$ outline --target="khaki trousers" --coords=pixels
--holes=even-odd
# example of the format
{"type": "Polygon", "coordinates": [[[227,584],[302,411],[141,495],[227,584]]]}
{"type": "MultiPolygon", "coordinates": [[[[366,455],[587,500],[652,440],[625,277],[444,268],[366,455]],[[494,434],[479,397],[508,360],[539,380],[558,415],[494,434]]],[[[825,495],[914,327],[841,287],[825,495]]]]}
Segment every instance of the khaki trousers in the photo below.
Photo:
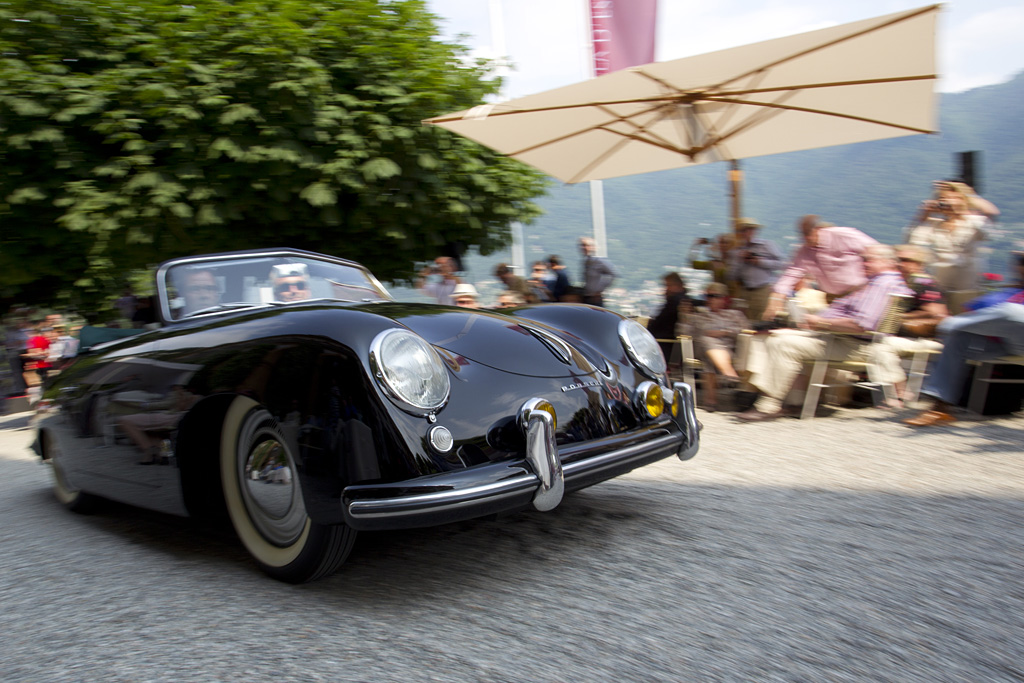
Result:
{"type": "Polygon", "coordinates": [[[835,335],[830,346],[827,339],[815,332],[784,329],[772,331],[764,341],[762,354],[760,350],[753,352],[753,367],[747,367],[752,372],[749,382],[767,396],[779,401],[783,401],[806,363],[821,358],[829,348],[829,361],[861,361],[873,363],[873,380],[891,385],[905,379],[898,355],[886,355],[876,358],[872,356],[872,343],[847,335],[835,335]]]}
{"type": "Polygon", "coordinates": [[[917,351],[939,351],[943,348],[941,343],[935,340],[892,336],[887,336],[876,343],[872,344],[869,350],[869,360],[881,368],[888,368],[895,378],[892,383],[896,384],[906,381],[907,377],[901,366],[901,358],[913,356],[917,351]]]}

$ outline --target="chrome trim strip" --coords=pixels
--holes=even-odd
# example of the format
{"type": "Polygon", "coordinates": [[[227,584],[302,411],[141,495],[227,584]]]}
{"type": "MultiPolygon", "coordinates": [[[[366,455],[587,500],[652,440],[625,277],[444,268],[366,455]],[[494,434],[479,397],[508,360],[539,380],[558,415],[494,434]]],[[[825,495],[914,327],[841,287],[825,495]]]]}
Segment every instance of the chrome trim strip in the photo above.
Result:
{"type": "MultiPolygon", "coordinates": [[[[525,490],[540,489],[540,480],[536,474],[523,474],[502,481],[459,489],[378,499],[357,499],[348,503],[348,513],[354,519],[376,519],[414,514],[418,512],[436,512],[457,507],[478,500],[498,500],[520,494],[525,490]]],[[[584,460],[566,464],[562,468],[564,482],[576,474],[582,474],[629,462],[629,460],[668,448],[678,448],[680,434],[668,434],[652,440],[584,460]]]]}
{"type": "Polygon", "coordinates": [[[530,474],[524,474],[503,481],[451,490],[379,499],[362,499],[354,500],[349,503],[349,511],[352,517],[363,519],[386,517],[406,514],[410,509],[435,511],[453,507],[479,499],[498,500],[518,494],[525,490],[530,490],[538,485],[537,476],[530,474]]]}
{"type": "Polygon", "coordinates": [[[675,445],[679,440],[679,434],[669,434],[651,440],[598,456],[563,465],[563,469],[567,477],[578,471],[587,472],[618,464],[633,457],[645,455],[653,451],[660,450],[666,447],[675,445]]]}

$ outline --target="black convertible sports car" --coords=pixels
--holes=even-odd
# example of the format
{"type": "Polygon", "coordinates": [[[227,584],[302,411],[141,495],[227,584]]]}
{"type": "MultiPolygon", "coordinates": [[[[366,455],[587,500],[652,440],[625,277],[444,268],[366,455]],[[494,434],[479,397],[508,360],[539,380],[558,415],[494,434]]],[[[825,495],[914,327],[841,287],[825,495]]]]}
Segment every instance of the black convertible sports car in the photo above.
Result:
{"type": "Polygon", "coordinates": [[[552,510],[567,493],[672,455],[688,460],[699,448],[699,429],[689,385],[669,383],[660,347],[642,325],[604,309],[583,305],[551,304],[493,311],[397,302],[365,268],[353,262],[298,250],[276,249],[182,258],[162,264],[156,273],[160,320],[158,328],[111,341],[97,341],[105,330],[83,329],[81,355],[46,387],[38,409],[36,450],[53,466],[56,496],[71,509],[83,512],[104,498],[179,515],[227,514],[244,545],[267,574],[291,583],[329,575],[346,559],[358,531],[427,526],[529,508],[552,510]]]}

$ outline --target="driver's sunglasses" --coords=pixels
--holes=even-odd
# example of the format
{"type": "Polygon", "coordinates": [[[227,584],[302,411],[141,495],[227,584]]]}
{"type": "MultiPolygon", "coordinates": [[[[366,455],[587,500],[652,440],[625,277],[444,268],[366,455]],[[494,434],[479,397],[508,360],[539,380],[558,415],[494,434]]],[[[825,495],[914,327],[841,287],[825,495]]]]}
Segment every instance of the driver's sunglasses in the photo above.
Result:
{"type": "Polygon", "coordinates": [[[307,285],[305,281],[281,283],[275,286],[275,292],[279,294],[284,294],[289,292],[293,288],[298,291],[303,291],[307,289],[307,285]]]}
{"type": "Polygon", "coordinates": [[[219,290],[216,285],[191,285],[186,288],[186,291],[198,293],[199,292],[218,292],[219,290]]]}

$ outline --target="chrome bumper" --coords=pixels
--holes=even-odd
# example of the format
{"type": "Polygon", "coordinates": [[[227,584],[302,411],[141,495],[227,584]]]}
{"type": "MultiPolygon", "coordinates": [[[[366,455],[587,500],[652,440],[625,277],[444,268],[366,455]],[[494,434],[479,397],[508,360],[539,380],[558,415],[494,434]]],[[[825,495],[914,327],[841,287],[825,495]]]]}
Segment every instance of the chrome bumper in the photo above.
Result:
{"type": "Polygon", "coordinates": [[[692,390],[685,383],[676,383],[683,399],[679,421],[685,427],[679,431],[665,430],[649,439],[563,464],[555,443],[555,426],[551,415],[536,406],[542,401],[534,399],[525,403],[519,417],[526,439],[526,458],[517,462],[488,465],[391,484],[354,485],[344,489],[342,499],[345,521],[351,527],[362,530],[379,530],[430,526],[532,507],[543,512],[557,507],[565,492],[591,485],[674,454],[685,461],[698,451],[700,425],[696,420],[692,390]]]}

